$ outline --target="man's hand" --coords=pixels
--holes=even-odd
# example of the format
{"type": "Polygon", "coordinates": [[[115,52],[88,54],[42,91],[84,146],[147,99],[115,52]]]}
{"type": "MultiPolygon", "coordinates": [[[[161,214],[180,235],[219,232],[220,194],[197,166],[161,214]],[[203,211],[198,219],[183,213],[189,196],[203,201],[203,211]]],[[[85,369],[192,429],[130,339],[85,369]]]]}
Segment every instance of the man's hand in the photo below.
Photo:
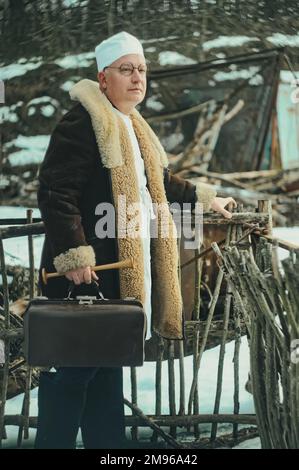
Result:
{"type": "Polygon", "coordinates": [[[91,270],[91,266],[87,266],[89,267],[74,269],[76,270],[71,270],[65,273],[65,277],[69,280],[74,282],[76,285],[80,285],[82,283],[90,284],[92,279],[94,280],[98,280],[99,279],[95,272],[91,270]]]}
{"type": "Polygon", "coordinates": [[[235,200],[231,197],[223,198],[219,197],[215,197],[211,205],[211,209],[222,214],[225,218],[231,218],[233,214],[224,208],[228,205],[232,203],[233,207],[237,207],[237,204],[235,200]]]}

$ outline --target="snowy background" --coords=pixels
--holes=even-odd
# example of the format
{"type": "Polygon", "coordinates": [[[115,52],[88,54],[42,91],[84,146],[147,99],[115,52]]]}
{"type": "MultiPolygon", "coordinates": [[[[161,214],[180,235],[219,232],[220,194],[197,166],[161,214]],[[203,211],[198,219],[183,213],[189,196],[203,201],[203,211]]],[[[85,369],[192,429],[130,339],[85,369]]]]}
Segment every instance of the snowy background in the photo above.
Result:
{"type": "MultiPolygon", "coordinates": [[[[219,352],[220,347],[205,352],[202,359],[199,375],[199,392],[200,414],[213,413],[219,352]]],[[[138,405],[146,414],[155,414],[155,363],[145,362],[143,366],[137,369],[138,405]]],[[[233,385],[233,364],[234,342],[227,343],[224,368],[222,393],[220,413],[233,413],[233,399],[232,395],[233,385]]],[[[245,389],[245,385],[248,378],[249,364],[249,357],[247,341],[244,336],[241,343],[240,358],[240,413],[246,414],[254,413],[253,397],[245,389]]],[[[11,264],[21,264],[29,267],[26,238],[21,237],[4,241],[7,262],[11,264]]],[[[164,361],[162,367],[162,414],[169,414],[168,404],[168,382],[167,361],[164,361]]],[[[275,228],[273,233],[276,237],[296,243],[299,237],[299,228],[275,228]]],[[[8,207],[0,207],[0,218],[13,217],[24,217],[27,209],[19,207],[14,208],[8,207]]],[[[17,414],[21,412],[23,395],[19,395],[6,403],[6,414],[17,414]]],[[[185,358],[185,372],[186,394],[187,401],[189,391],[191,387],[193,363],[191,356],[185,358]]],[[[18,428],[13,426],[7,426],[8,439],[4,441],[4,447],[13,448],[16,444],[18,428]]],[[[124,396],[131,401],[130,378],[130,368],[124,367],[124,396]]],[[[34,236],[35,262],[38,266],[44,236],[34,236]]],[[[177,413],[179,409],[179,361],[175,360],[176,395],[177,413]]],[[[31,392],[31,400],[30,415],[37,416],[37,388],[31,392]]],[[[253,439],[241,444],[235,448],[260,448],[259,439],[253,439]]],[[[24,446],[32,447],[36,430],[30,429],[30,438],[28,442],[24,441],[24,446]]],[[[220,432],[228,433],[233,428],[230,424],[219,425],[220,432]]],[[[147,437],[153,432],[143,427],[142,432],[143,439],[147,437]]],[[[210,427],[206,425],[201,425],[203,436],[208,434],[210,427]]],[[[285,250],[279,249],[280,259],[284,258],[289,253],[285,250]]],[[[39,218],[39,210],[35,208],[33,216],[39,218]]],[[[124,408],[127,415],[131,414],[130,409],[124,408]]],[[[77,443],[80,447],[80,438],[77,443]]]]}
{"type": "MultiPolygon", "coordinates": [[[[82,78],[95,78],[94,45],[114,30],[124,29],[140,37],[148,60],[153,69],[175,65],[186,65],[205,60],[216,59],[220,62],[232,55],[253,52],[276,46],[285,46],[294,63],[298,65],[299,35],[298,2],[273,2],[273,7],[264,1],[228,2],[225,10],[219,9],[216,0],[206,0],[204,10],[200,9],[202,2],[191,0],[185,12],[181,2],[164,2],[174,10],[166,15],[156,6],[158,2],[145,2],[147,11],[143,11],[136,0],[118,3],[128,4],[127,10],[113,12],[106,8],[108,2],[93,2],[77,0],[62,0],[63,12],[57,11],[54,2],[36,2],[27,2],[24,11],[6,12],[6,26],[3,30],[0,69],[0,121],[4,130],[2,151],[12,167],[42,162],[53,126],[71,105],[68,92],[75,83],[82,78]],[[33,130],[38,125],[39,133],[33,130]],[[5,96],[1,91],[5,86],[5,96]]],[[[199,375],[199,391],[200,413],[212,413],[214,405],[219,347],[204,352],[199,375]]],[[[145,363],[142,368],[137,368],[138,392],[138,404],[145,413],[154,414],[155,392],[155,372],[154,363],[145,363]]],[[[233,360],[234,342],[226,346],[226,352],[220,413],[233,413],[233,360]]],[[[240,413],[254,413],[252,396],[245,391],[249,367],[248,349],[246,339],[242,338],[240,357],[240,413]]],[[[206,85],[216,87],[219,82],[250,78],[253,86],[260,84],[261,77],[255,67],[233,67],[227,72],[216,71],[206,85]]],[[[5,241],[6,263],[28,266],[27,241],[25,237],[5,241]]],[[[299,229],[274,228],[274,233],[276,237],[298,243],[299,229]]],[[[163,362],[162,403],[162,413],[168,413],[168,393],[167,362],[163,362]]],[[[26,217],[25,207],[0,207],[0,218],[15,217],[26,217]]],[[[8,401],[6,407],[6,414],[18,414],[21,410],[23,394],[8,401]]],[[[12,448],[16,446],[18,428],[7,426],[8,439],[3,442],[3,446],[12,448]]],[[[192,357],[185,358],[186,392],[190,389],[192,377],[192,357]]],[[[44,236],[34,236],[35,262],[38,266],[44,236]]],[[[130,400],[130,368],[124,368],[124,396],[130,400]]],[[[157,96],[153,95],[148,100],[147,106],[157,112],[164,109],[157,96]]],[[[281,74],[281,79],[288,84],[288,94],[295,78],[288,70],[281,74]]],[[[31,392],[31,415],[37,415],[37,388],[31,392]]],[[[253,439],[237,447],[260,448],[259,439],[253,439]]],[[[13,180],[0,176],[0,190],[10,186],[13,180]]],[[[35,431],[30,428],[30,440],[24,443],[24,447],[32,447],[35,431]]],[[[175,360],[176,386],[179,376],[179,365],[175,360]]],[[[21,0],[17,2],[5,2],[6,6],[23,5],[21,0]]],[[[231,425],[220,425],[223,431],[230,432],[231,425]]],[[[291,131],[293,136],[298,135],[298,128],[291,131]]],[[[288,255],[285,250],[280,250],[281,257],[288,255]]],[[[176,388],[177,412],[179,391],[176,388]]],[[[35,209],[33,215],[39,217],[39,211],[35,209]]],[[[208,436],[208,426],[202,426],[206,431],[208,436]]],[[[298,166],[298,154],[294,155],[298,166]]],[[[131,412],[126,407],[126,415],[131,412]]]]}

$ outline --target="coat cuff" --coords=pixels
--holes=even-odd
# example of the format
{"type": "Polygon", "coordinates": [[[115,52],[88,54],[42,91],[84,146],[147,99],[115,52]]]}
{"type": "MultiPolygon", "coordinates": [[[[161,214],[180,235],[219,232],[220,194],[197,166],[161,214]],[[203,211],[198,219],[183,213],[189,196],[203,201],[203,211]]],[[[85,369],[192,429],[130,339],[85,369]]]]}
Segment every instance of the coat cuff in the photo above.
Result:
{"type": "Polygon", "coordinates": [[[210,209],[212,201],[213,201],[217,194],[216,190],[211,185],[204,183],[201,182],[196,184],[196,190],[197,202],[201,203],[203,206],[203,212],[208,212],[210,209]]]}
{"type": "Polygon", "coordinates": [[[72,248],[65,252],[55,257],[53,261],[55,267],[58,273],[64,273],[71,270],[84,267],[91,266],[95,266],[96,262],[95,253],[91,245],[86,246],[80,246],[76,248],[72,248]]]}

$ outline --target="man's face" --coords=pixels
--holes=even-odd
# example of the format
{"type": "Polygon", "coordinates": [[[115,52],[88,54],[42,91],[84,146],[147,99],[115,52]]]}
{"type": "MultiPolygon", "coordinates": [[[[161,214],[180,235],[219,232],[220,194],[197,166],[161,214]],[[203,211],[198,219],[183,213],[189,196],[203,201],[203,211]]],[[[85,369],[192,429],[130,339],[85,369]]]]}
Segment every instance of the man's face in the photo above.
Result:
{"type": "Polygon", "coordinates": [[[129,54],[123,56],[115,61],[102,71],[98,73],[98,79],[100,83],[101,90],[105,93],[107,97],[117,108],[123,112],[129,112],[138,104],[143,100],[146,92],[146,73],[140,71],[134,68],[132,75],[127,75],[129,68],[132,63],[134,67],[138,67],[141,69],[146,70],[146,65],[144,57],[138,54],[129,54]],[[126,68],[125,73],[123,73],[117,68],[121,66],[126,68]],[[128,67],[124,67],[127,63],[128,67]]]}

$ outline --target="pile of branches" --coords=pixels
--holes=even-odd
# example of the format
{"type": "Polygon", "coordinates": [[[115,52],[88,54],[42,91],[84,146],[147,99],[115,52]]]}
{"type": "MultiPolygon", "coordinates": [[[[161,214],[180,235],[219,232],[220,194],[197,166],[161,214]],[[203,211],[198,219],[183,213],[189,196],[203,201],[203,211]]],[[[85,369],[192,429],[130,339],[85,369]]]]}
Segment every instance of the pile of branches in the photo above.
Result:
{"type": "Polygon", "coordinates": [[[2,205],[36,207],[37,203],[36,198],[36,193],[38,185],[38,181],[37,178],[39,169],[39,165],[34,163],[25,165],[21,165],[11,166],[9,162],[5,161],[2,166],[1,169],[2,176],[0,184],[0,199],[2,205]]]}
{"type": "MultiPolygon", "coordinates": [[[[273,218],[276,224],[280,226],[297,225],[299,221],[298,199],[299,197],[299,168],[295,168],[286,170],[267,170],[243,172],[225,173],[212,172],[202,169],[201,165],[194,164],[189,166],[184,166],[178,171],[174,173],[184,178],[191,179],[195,182],[201,181],[215,186],[219,196],[224,197],[232,196],[249,209],[255,207],[255,200],[271,200],[273,209],[273,218]]],[[[174,160],[173,155],[170,159],[174,160]]]]}
{"type": "MultiPolygon", "coordinates": [[[[10,313],[10,328],[16,331],[16,336],[10,343],[9,371],[7,399],[12,398],[21,393],[24,393],[25,388],[27,367],[24,356],[23,347],[23,315],[29,301],[29,269],[19,266],[7,265],[7,274],[14,277],[9,286],[9,294],[12,301],[9,305],[10,313]]],[[[5,331],[5,319],[3,305],[3,295],[0,290],[0,335],[5,331]]],[[[32,370],[31,388],[38,386],[39,371],[38,367],[32,370]]],[[[1,390],[3,378],[3,371],[0,363],[0,390],[1,390]]],[[[35,270],[35,277],[37,280],[37,270],[35,270]]],[[[1,346],[4,347],[3,341],[1,346]]]]}
{"type": "Polygon", "coordinates": [[[276,449],[294,449],[299,447],[299,370],[298,349],[299,327],[299,250],[290,253],[288,258],[279,263],[276,246],[272,249],[270,243],[260,238],[255,259],[251,250],[240,251],[237,247],[227,247],[221,252],[217,244],[213,244],[214,250],[218,257],[219,262],[233,293],[236,306],[246,323],[249,334],[252,391],[254,399],[257,420],[262,447],[276,449]]]}

